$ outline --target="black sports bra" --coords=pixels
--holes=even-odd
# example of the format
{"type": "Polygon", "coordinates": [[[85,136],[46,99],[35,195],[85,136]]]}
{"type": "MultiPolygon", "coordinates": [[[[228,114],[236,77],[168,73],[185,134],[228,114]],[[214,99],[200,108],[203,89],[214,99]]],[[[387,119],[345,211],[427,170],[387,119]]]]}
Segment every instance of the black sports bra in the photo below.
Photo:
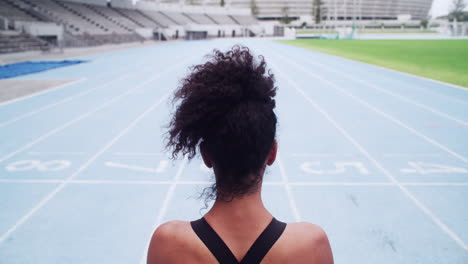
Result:
{"type": "Polygon", "coordinates": [[[240,263],[237,260],[233,254],[224,242],[206,221],[204,218],[191,222],[191,226],[197,235],[218,261],[221,264],[259,264],[281,235],[286,227],[286,223],[281,222],[273,218],[271,222],[256,240],[240,263]]]}

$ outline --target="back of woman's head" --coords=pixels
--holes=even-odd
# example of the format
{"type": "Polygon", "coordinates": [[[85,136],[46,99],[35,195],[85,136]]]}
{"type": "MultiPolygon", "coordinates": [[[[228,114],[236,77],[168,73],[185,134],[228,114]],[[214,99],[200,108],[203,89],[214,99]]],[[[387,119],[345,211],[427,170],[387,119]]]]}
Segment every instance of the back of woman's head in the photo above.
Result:
{"type": "Polygon", "coordinates": [[[169,125],[168,142],[167,146],[173,150],[172,154],[175,159],[180,152],[191,160],[195,155],[199,146],[212,162],[217,183],[213,187],[214,195],[219,199],[230,199],[241,196],[255,190],[262,178],[262,172],[275,139],[277,119],[274,112],[276,89],[273,75],[267,71],[264,59],[260,56],[258,61],[253,57],[248,48],[235,46],[230,50],[224,53],[216,49],[206,63],[194,66],[191,73],[183,80],[181,86],[175,91],[174,102],[178,103],[176,111],[169,125]]]}

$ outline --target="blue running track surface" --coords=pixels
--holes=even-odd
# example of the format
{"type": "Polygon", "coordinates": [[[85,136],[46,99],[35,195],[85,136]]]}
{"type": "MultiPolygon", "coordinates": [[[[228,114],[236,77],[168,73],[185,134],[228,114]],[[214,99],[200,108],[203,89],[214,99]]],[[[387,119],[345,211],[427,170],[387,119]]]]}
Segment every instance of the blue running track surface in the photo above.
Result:
{"type": "Polygon", "coordinates": [[[276,78],[279,90],[277,100],[279,155],[277,161],[267,172],[262,195],[268,209],[282,222],[307,221],[321,225],[329,235],[336,263],[357,264],[423,263],[428,264],[468,264],[468,89],[454,87],[341,58],[285,45],[266,39],[232,39],[190,42],[175,42],[79,58],[90,62],[23,76],[19,79],[85,79],[64,87],[13,102],[0,104],[0,257],[0,264],[33,263],[42,264],[65,263],[144,263],[149,239],[157,225],[170,220],[194,220],[204,213],[202,200],[197,199],[200,192],[213,181],[213,172],[202,165],[200,159],[171,161],[164,151],[164,127],[171,118],[170,96],[191,65],[202,62],[205,55],[215,48],[225,50],[237,43],[247,45],[258,55],[264,55],[276,78]]]}

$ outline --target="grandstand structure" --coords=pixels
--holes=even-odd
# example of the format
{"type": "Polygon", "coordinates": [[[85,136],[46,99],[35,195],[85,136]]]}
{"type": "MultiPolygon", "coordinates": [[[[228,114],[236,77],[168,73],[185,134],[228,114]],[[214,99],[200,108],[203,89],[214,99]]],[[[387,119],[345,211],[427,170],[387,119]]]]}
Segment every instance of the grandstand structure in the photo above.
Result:
{"type": "Polygon", "coordinates": [[[114,0],[0,0],[0,53],[28,50],[45,50],[49,46],[57,45],[74,46],[83,46],[140,41],[151,39],[161,40],[182,38],[193,39],[212,37],[226,37],[249,36],[255,35],[258,30],[257,20],[250,15],[250,10],[245,8],[228,8],[204,6],[194,6],[177,3],[158,3],[150,1],[114,0]],[[25,45],[14,45],[19,41],[25,45]]]}
{"type": "MultiPolygon", "coordinates": [[[[345,21],[360,20],[395,20],[402,15],[408,15],[414,20],[419,20],[426,19],[429,11],[432,5],[433,0],[321,0],[322,4],[324,20],[341,20],[345,21]]],[[[266,20],[283,18],[286,14],[291,17],[311,16],[314,0],[225,0],[225,5],[229,7],[238,8],[250,8],[254,3],[258,11],[258,18],[266,20]]],[[[193,0],[185,1],[195,5],[220,6],[220,0],[193,0]]],[[[181,0],[152,0],[165,3],[170,2],[175,3],[181,0]]]]}

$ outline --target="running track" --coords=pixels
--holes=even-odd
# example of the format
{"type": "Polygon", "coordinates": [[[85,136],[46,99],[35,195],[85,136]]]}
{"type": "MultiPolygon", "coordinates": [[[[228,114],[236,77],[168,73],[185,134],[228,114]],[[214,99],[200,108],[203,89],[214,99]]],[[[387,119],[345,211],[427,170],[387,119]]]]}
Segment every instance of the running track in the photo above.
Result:
{"type": "Polygon", "coordinates": [[[270,40],[238,39],[171,43],[84,57],[89,63],[20,77],[24,79],[70,79],[81,80],[67,86],[20,100],[0,104],[0,257],[0,263],[144,263],[148,241],[154,229],[161,223],[173,219],[194,220],[204,213],[202,200],[197,199],[198,193],[212,181],[212,173],[201,165],[201,160],[171,162],[164,150],[163,133],[170,116],[170,94],[191,65],[201,62],[204,55],[214,48],[226,49],[238,42],[265,56],[277,79],[280,155],[266,175],[263,194],[266,205],[278,219],[285,221],[310,221],[323,227],[329,235],[336,263],[370,264],[417,263],[467,264],[468,257],[468,90],[419,78],[340,58],[284,45],[270,40]]]}

